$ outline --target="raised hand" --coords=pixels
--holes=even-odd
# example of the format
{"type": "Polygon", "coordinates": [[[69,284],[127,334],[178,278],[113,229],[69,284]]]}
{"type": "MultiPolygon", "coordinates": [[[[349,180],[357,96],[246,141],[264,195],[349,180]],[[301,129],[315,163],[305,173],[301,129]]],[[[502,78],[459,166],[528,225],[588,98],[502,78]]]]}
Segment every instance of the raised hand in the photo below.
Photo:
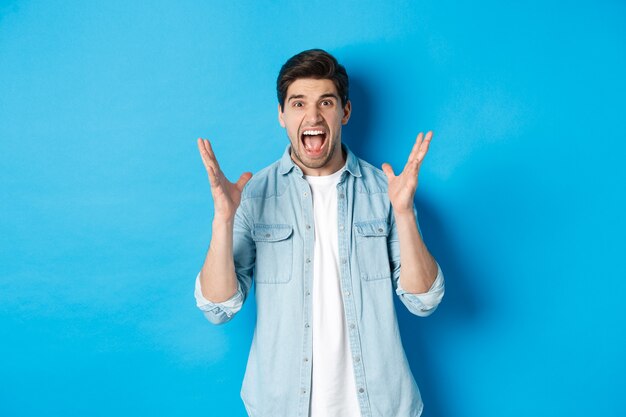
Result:
{"type": "Polygon", "coordinates": [[[421,164],[428,150],[430,142],[432,138],[432,131],[430,131],[424,136],[421,131],[417,137],[414,145],[402,172],[400,175],[396,176],[390,164],[384,163],[382,168],[388,179],[388,190],[389,198],[395,213],[400,214],[412,213],[414,196],[418,183],[418,175],[421,164]]]}
{"type": "Polygon", "coordinates": [[[209,140],[198,138],[198,146],[202,160],[207,171],[211,187],[211,191],[214,204],[215,218],[224,221],[231,221],[234,217],[241,200],[241,194],[245,184],[249,181],[252,176],[252,172],[244,172],[237,181],[236,183],[232,183],[226,178],[221,170],[218,162],[213,151],[209,140]]]}

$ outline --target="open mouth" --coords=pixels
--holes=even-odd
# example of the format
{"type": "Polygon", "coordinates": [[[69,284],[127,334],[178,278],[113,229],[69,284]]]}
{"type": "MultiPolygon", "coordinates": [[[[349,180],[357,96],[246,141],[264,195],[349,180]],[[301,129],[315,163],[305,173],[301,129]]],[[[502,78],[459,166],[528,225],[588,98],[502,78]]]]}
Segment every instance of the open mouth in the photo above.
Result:
{"type": "Polygon", "coordinates": [[[326,140],[327,134],[326,130],[318,128],[308,128],[310,129],[303,130],[301,136],[301,140],[304,146],[305,151],[308,155],[313,157],[321,155],[324,149],[324,145],[326,144],[326,140]]]}

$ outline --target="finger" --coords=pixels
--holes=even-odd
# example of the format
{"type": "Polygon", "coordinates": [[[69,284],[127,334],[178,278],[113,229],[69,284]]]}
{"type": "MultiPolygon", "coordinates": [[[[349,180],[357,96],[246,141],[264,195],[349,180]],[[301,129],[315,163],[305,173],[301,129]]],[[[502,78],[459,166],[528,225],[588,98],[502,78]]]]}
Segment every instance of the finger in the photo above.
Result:
{"type": "Polygon", "coordinates": [[[204,165],[208,170],[208,161],[209,157],[204,145],[202,138],[198,138],[197,143],[198,149],[204,165]]]}
{"type": "Polygon", "coordinates": [[[216,157],[211,144],[209,140],[205,140],[205,146],[211,158],[211,160],[216,168],[216,172],[220,172],[222,170],[221,169],[216,157]]]}
{"type": "Polygon", "coordinates": [[[389,180],[393,179],[395,176],[393,169],[389,163],[383,163],[382,165],[382,169],[385,174],[389,180]]]}
{"type": "Polygon", "coordinates": [[[417,136],[411,151],[408,158],[405,168],[409,168],[411,162],[417,159],[418,152],[423,140],[423,134],[421,131],[417,136]]]}
{"type": "Polygon", "coordinates": [[[253,174],[250,172],[244,172],[237,181],[235,185],[240,192],[242,191],[246,183],[249,181],[253,174]]]}
{"type": "Polygon", "coordinates": [[[213,168],[217,177],[221,172],[219,165],[216,160],[209,141],[200,138],[198,141],[198,147],[206,170],[209,171],[209,167],[213,167],[213,168]]]}
{"type": "Polygon", "coordinates": [[[433,132],[429,131],[426,135],[423,141],[420,146],[419,150],[417,154],[417,160],[419,161],[420,165],[428,151],[433,134],[433,132]]]}
{"type": "Polygon", "coordinates": [[[209,152],[205,144],[205,140],[199,137],[198,142],[198,147],[202,159],[206,169],[208,170],[209,166],[214,165],[215,165],[212,160],[214,159],[209,152]]]}
{"type": "Polygon", "coordinates": [[[210,181],[211,188],[216,190],[220,188],[221,187],[221,183],[219,179],[213,166],[209,165],[207,169],[209,178],[209,183],[210,181]]]}

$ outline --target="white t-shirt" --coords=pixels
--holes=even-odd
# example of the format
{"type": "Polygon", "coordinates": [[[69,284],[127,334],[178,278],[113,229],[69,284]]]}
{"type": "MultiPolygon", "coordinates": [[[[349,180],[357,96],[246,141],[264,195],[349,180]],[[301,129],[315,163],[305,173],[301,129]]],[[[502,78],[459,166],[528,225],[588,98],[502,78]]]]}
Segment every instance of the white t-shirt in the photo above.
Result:
{"type": "Polygon", "coordinates": [[[327,176],[304,176],[310,186],[313,199],[315,243],[313,257],[312,314],[312,331],[313,343],[311,400],[309,417],[361,417],[354,376],[340,282],[337,225],[338,221],[337,184],[345,168],[327,176]]]}

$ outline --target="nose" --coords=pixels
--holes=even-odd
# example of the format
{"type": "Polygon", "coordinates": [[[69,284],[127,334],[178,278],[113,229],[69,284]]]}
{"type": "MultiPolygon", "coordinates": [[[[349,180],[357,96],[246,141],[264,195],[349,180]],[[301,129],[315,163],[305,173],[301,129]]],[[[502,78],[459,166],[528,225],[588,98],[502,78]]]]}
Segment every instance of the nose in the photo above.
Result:
{"type": "Polygon", "coordinates": [[[309,124],[314,125],[318,122],[321,121],[321,115],[319,110],[317,106],[309,106],[306,111],[305,116],[305,121],[309,124]]]}

